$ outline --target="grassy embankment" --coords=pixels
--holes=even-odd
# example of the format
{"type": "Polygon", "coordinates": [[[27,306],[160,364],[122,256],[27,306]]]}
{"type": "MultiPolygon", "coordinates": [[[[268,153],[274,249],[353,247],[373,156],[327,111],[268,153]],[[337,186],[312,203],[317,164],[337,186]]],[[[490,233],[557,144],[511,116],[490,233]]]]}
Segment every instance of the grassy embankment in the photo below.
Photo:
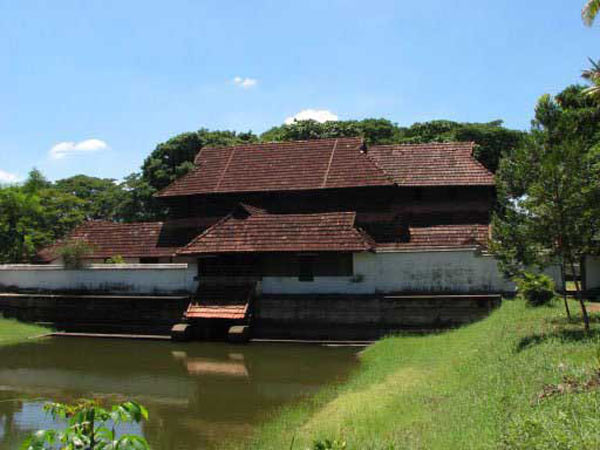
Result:
{"type": "Polygon", "coordinates": [[[29,338],[51,332],[48,328],[46,328],[30,324],[23,323],[12,319],[6,319],[0,316],[0,346],[4,345],[20,343],[25,341],[29,338]]]}
{"type": "MultiPolygon", "coordinates": [[[[310,449],[315,438],[345,441],[348,449],[457,449],[536,448],[585,449],[600,448],[600,402],[599,377],[600,319],[594,314],[591,334],[585,336],[580,323],[568,323],[558,302],[552,307],[529,308],[520,300],[504,301],[503,306],[484,321],[439,335],[392,337],[380,341],[364,352],[360,369],[344,385],[324,391],[314,399],[287,409],[259,430],[249,447],[261,449],[310,449]]],[[[574,301],[570,309],[577,311],[574,301]]]]}

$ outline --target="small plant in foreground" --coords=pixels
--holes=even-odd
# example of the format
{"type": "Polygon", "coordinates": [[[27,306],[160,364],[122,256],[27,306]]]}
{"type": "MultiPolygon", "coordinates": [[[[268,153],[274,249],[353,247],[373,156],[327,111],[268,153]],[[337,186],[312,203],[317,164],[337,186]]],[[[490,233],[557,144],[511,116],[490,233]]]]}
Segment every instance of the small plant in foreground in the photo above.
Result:
{"type": "Polygon", "coordinates": [[[312,450],[344,450],[348,447],[345,441],[333,440],[326,439],[324,440],[317,440],[313,442],[313,446],[312,450]]]}
{"type": "Polygon", "coordinates": [[[554,281],[546,275],[525,272],[514,281],[517,283],[518,292],[527,302],[530,306],[539,306],[547,304],[555,297],[554,281]]]}
{"type": "Polygon", "coordinates": [[[148,418],[148,412],[144,407],[133,401],[129,401],[113,406],[110,410],[100,407],[96,401],[82,400],[73,405],[58,403],[49,403],[44,406],[45,411],[50,414],[53,419],[62,419],[67,421],[67,428],[63,430],[39,430],[24,442],[22,446],[22,450],[50,450],[58,448],[66,450],[146,450],[150,448],[146,440],[138,435],[123,435],[117,438],[115,428],[118,424],[131,422],[138,423],[148,418]]]}

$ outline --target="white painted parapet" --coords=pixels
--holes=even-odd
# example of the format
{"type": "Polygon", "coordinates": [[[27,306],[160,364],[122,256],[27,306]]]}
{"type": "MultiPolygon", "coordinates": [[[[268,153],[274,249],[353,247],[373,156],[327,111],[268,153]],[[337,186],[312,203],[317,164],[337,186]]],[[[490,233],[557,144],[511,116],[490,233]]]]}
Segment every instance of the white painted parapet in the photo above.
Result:
{"type": "Polygon", "coordinates": [[[596,256],[586,256],[584,259],[584,266],[582,272],[584,275],[584,280],[585,284],[583,287],[584,290],[589,290],[600,289],[600,257],[596,256]]]}
{"type": "Polygon", "coordinates": [[[317,277],[311,282],[299,281],[297,277],[264,277],[262,283],[262,291],[266,294],[365,294],[401,292],[419,292],[434,293],[438,292],[473,293],[504,293],[513,292],[515,288],[514,284],[503,277],[494,258],[471,250],[450,251],[372,252],[355,253],[353,258],[354,270],[354,277],[317,277]]]}
{"type": "Polygon", "coordinates": [[[11,265],[0,265],[0,289],[30,291],[66,291],[140,294],[161,293],[190,293],[196,290],[197,283],[196,279],[197,268],[195,264],[92,264],[81,269],[66,269],[61,265],[30,265],[15,264],[11,265]]]}

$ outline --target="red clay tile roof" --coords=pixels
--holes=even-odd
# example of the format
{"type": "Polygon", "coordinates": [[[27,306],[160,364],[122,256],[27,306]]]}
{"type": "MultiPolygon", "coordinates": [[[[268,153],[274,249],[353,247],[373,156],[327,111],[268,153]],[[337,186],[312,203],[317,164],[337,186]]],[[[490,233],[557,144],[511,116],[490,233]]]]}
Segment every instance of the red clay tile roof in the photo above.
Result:
{"type": "Polygon", "coordinates": [[[379,145],[369,147],[367,154],[375,163],[391,177],[398,186],[490,185],[494,185],[494,175],[472,156],[474,143],[466,142],[457,143],[442,143],[379,145]]]}
{"type": "Polygon", "coordinates": [[[188,307],[184,315],[188,319],[227,319],[234,320],[245,319],[249,305],[247,304],[239,304],[223,305],[213,304],[209,305],[191,304],[188,307]]]}
{"type": "Polygon", "coordinates": [[[490,226],[485,224],[455,224],[451,225],[439,225],[427,227],[414,227],[410,226],[407,234],[403,236],[404,240],[392,239],[384,239],[385,242],[377,242],[377,249],[398,250],[448,249],[464,248],[468,248],[476,246],[487,247],[489,235],[490,226]]]}
{"type": "Polygon", "coordinates": [[[249,284],[235,285],[202,285],[198,288],[198,292],[195,300],[189,304],[184,316],[189,319],[245,319],[247,315],[249,306],[249,302],[255,289],[254,283],[249,284]]]}
{"type": "Polygon", "coordinates": [[[373,243],[369,237],[354,227],[356,213],[352,212],[317,213],[305,214],[272,214],[240,206],[231,214],[201,234],[186,246],[177,252],[178,255],[186,255],[208,253],[309,251],[365,251],[372,249],[373,243]]]}
{"type": "Polygon", "coordinates": [[[303,141],[252,144],[220,148],[202,148],[195,160],[196,168],[155,195],[159,197],[167,197],[200,194],[244,192],[281,191],[394,185],[392,180],[361,151],[362,143],[361,138],[340,138],[303,141]]]}
{"type": "Polygon", "coordinates": [[[76,228],[66,239],[44,249],[38,253],[38,258],[42,261],[51,261],[60,257],[59,250],[68,240],[83,240],[90,245],[92,253],[85,258],[102,259],[119,255],[125,258],[130,257],[171,257],[178,249],[186,244],[201,231],[197,229],[172,228],[161,222],[118,223],[102,221],[89,221],[76,228]]]}

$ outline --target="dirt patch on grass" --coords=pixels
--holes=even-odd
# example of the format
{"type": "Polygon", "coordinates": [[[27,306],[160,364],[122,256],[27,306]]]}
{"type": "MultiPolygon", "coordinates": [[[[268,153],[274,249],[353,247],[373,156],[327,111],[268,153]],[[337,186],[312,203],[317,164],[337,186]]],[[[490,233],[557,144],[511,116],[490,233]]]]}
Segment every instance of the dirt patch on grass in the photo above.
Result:
{"type": "Polygon", "coordinates": [[[600,368],[588,379],[584,381],[578,380],[571,376],[564,376],[562,382],[557,384],[551,384],[545,385],[542,391],[538,395],[536,399],[538,402],[553,396],[566,394],[569,393],[583,393],[600,387],[600,368]]]}

